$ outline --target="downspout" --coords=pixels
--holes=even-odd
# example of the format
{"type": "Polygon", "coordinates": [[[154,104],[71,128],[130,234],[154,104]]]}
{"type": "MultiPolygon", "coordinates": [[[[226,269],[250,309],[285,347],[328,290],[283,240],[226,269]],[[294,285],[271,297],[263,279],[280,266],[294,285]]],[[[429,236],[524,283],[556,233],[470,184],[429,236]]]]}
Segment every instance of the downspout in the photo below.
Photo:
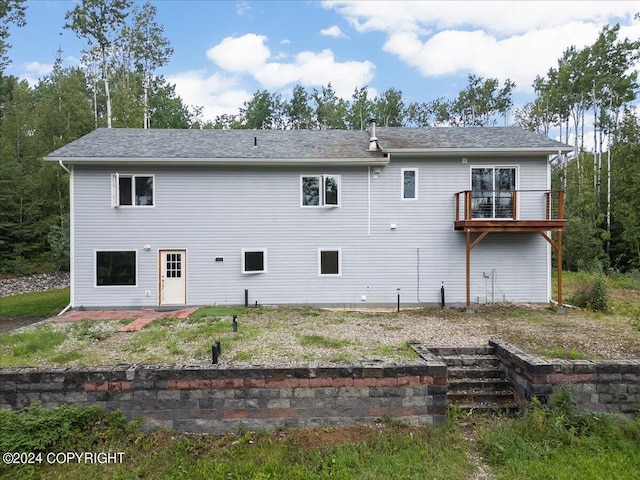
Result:
{"type": "Polygon", "coordinates": [[[367,188],[367,214],[368,220],[367,218],[368,231],[367,236],[370,237],[371,235],[371,166],[368,166],[367,175],[368,175],[367,188]]]}
{"type": "MultiPolygon", "coordinates": [[[[73,272],[72,263],[73,265],[73,257],[72,240],[73,226],[71,207],[72,209],[72,203],[70,202],[70,222],[69,221],[70,229],[70,292],[70,302],[62,311],[57,314],[58,317],[63,316],[73,306],[72,299],[72,286],[73,282],[72,278],[73,272]]],[[[70,174],[70,183],[71,185],[72,179],[72,171],[64,165],[62,160],[59,160],[59,164],[61,168],[70,174]]],[[[70,200],[71,201],[73,198],[72,189],[70,184],[70,200]]]]}
{"type": "Polygon", "coordinates": [[[67,173],[71,174],[71,170],[68,168],[63,164],[63,160],[59,160],[59,162],[58,162],[61,168],[63,168],[67,173]]]}

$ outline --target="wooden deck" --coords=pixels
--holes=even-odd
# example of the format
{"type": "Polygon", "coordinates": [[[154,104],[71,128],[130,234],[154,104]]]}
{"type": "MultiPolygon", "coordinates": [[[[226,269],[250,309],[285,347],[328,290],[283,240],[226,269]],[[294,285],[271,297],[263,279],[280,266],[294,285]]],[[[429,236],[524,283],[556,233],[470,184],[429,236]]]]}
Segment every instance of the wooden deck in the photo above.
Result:
{"type": "Polygon", "coordinates": [[[522,220],[494,220],[470,219],[468,220],[458,220],[454,221],[454,230],[460,231],[481,232],[524,232],[557,231],[565,229],[567,221],[563,219],[522,220]]]}
{"type": "MultiPolygon", "coordinates": [[[[559,307],[563,306],[562,291],[562,232],[567,223],[563,213],[564,199],[564,191],[558,190],[541,191],[537,190],[521,191],[487,191],[477,192],[469,190],[455,193],[455,211],[454,230],[464,232],[466,236],[466,304],[469,309],[471,304],[470,286],[471,252],[489,233],[498,232],[527,232],[538,233],[557,251],[558,289],[557,294],[559,307]],[[519,218],[520,203],[538,198],[530,204],[538,207],[538,215],[529,213],[526,218],[519,218]],[[504,218],[481,218],[493,214],[504,218]],[[550,232],[556,232],[555,240],[550,236],[550,232]],[[480,234],[472,239],[474,233],[480,234]],[[504,202],[498,206],[498,202],[504,202]]],[[[526,203],[525,207],[532,206],[526,203]]]]}

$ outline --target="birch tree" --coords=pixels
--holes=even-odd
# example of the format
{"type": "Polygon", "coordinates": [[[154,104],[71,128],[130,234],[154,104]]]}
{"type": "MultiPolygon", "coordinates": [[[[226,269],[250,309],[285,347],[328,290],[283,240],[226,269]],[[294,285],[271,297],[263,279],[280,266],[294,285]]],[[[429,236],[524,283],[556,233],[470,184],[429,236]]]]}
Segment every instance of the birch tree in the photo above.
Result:
{"type": "Polygon", "coordinates": [[[374,103],[368,97],[368,87],[365,86],[360,88],[355,88],[347,113],[347,124],[350,129],[359,130],[364,130],[368,128],[371,119],[374,114],[374,103]]]}
{"type": "Polygon", "coordinates": [[[65,15],[65,28],[71,29],[78,37],[85,40],[90,48],[96,47],[100,57],[100,64],[106,102],[107,127],[112,128],[112,113],[111,96],[109,86],[110,75],[109,68],[115,54],[113,47],[116,40],[122,36],[125,23],[131,4],[131,0],[84,0],[73,9],[65,15]]]}
{"type": "Polygon", "coordinates": [[[133,26],[124,28],[124,37],[130,44],[130,48],[133,55],[133,60],[136,71],[142,75],[144,115],[143,125],[145,129],[150,127],[149,93],[154,71],[168,63],[173,52],[169,41],[164,35],[164,27],[156,22],[157,8],[147,1],[140,8],[137,4],[133,10],[133,26]]]}

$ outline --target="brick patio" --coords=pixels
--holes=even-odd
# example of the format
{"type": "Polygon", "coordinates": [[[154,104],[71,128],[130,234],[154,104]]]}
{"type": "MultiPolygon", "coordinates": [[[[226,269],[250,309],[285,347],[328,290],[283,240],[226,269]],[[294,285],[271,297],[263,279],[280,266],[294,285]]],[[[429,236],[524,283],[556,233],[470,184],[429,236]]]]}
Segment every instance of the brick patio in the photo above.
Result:
{"type": "Polygon", "coordinates": [[[200,307],[192,307],[192,308],[170,311],[158,311],[150,309],[136,310],[119,310],[105,311],[101,310],[91,311],[77,311],[66,314],[55,321],[58,322],[68,322],[94,320],[113,320],[134,319],[132,322],[119,329],[118,332],[132,332],[141,330],[145,326],[154,320],[162,318],[186,319],[200,307]]]}

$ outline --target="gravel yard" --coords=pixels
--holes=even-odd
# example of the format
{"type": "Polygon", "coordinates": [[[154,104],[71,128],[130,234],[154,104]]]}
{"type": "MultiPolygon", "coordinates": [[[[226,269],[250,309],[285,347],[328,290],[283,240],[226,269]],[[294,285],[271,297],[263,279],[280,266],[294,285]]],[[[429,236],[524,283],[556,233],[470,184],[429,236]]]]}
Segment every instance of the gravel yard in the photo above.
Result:
{"type": "MultiPolygon", "coordinates": [[[[603,314],[571,309],[561,316],[541,305],[498,304],[489,306],[475,306],[475,313],[470,314],[454,309],[428,309],[379,312],[355,312],[297,307],[266,307],[237,311],[215,307],[203,310],[187,320],[160,319],[154,321],[138,332],[116,332],[131,319],[58,323],[53,322],[44,327],[44,338],[49,333],[56,334],[59,341],[49,349],[39,347],[27,356],[19,357],[13,352],[25,350],[16,346],[21,340],[0,342],[0,366],[79,365],[153,363],[178,364],[211,362],[211,343],[220,338],[222,345],[221,363],[230,365],[285,364],[316,362],[350,362],[375,359],[401,361],[416,358],[406,342],[419,342],[428,346],[484,346],[489,339],[502,339],[538,356],[597,359],[640,358],[640,290],[636,289],[612,289],[610,293],[615,303],[613,311],[603,314]],[[239,328],[237,334],[231,331],[231,316],[234,312],[239,314],[239,328]]],[[[68,274],[57,273],[16,279],[0,279],[0,296],[20,292],[59,288],[68,284],[68,274]]]]}
{"type": "Polygon", "coordinates": [[[63,341],[47,354],[39,354],[7,364],[10,346],[0,344],[0,356],[3,366],[34,365],[79,365],[152,363],[175,364],[211,362],[211,344],[219,338],[222,345],[221,363],[229,365],[290,364],[314,362],[356,362],[362,360],[404,361],[417,358],[406,342],[419,342],[428,346],[472,346],[485,345],[489,339],[499,339],[512,343],[529,352],[541,356],[604,359],[640,358],[640,328],[629,318],[613,314],[603,315],[571,310],[562,316],[541,306],[522,305],[482,306],[473,314],[452,310],[429,309],[371,313],[322,310],[292,307],[250,309],[240,314],[238,332],[232,332],[231,314],[223,308],[212,314],[201,315],[185,320],[162,319],[154,321],[139,332],[116,332],[127,320],[51,323],[44,328],[65,334],[63,341]]]}

